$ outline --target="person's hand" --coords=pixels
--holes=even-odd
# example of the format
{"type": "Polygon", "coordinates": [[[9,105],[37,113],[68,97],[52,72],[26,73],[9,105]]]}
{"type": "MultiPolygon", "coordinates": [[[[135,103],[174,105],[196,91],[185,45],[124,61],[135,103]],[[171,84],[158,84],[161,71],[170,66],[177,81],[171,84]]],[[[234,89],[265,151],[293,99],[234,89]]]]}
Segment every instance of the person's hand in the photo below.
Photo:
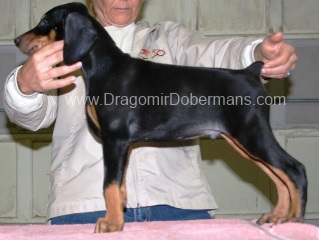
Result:
{"type": "Polygon", "coordinates": [[[255,49],[254,55],[256,60],[262,61],[265,63],[262,70],[261,75],[268,78],[284,78],[290,75],[290,72],[296,68],[297,55],[295,54],[295,50],[293,46],[287,43],[283,42],[283,33],[279,32],[274,34],[267,36],[255,49]]]}
{"type": "Polygon", "coordinates": [[[57,41],[55,42],[47,44],[40,49],[33,53],[32,55],[20,69],[19,68],[17,79],[19,88],[22,93],[27,95],[32,94],[36,92],[43,92],[54,89],[62,88],[69,85],[73,83],[76,77],[71,75],[63,76],[81,68],[82,64],[79,62],[69,66],[63,65],[55,67],[60,63],[63,62],[63,51],[64,41],[57,41]],[[58,77],[62,77],[61,78],[57,80],[58,77]]]}

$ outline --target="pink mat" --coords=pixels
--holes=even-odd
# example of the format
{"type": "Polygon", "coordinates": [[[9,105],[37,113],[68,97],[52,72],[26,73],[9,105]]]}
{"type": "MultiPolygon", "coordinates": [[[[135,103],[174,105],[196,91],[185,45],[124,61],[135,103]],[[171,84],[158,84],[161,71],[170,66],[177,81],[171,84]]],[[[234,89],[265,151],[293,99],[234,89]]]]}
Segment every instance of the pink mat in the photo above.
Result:
{"type": "Polygon", "coordinates": [[[123,232],[100,234],[93,234],[94,224],[78,225],[60,225],[62,226],[38,225],[6,226],[0,226],[0,240],[64,240],[68,239],[77,240],[83,240],[112,239],[117,240],[121,239],[128,240],[142,240],[159,239],[184,240],[188,239],[201,240],[207,239],[222,240],[269,240],[276,239],[285,240],[289,239],[294,240],[312,240],[319,239],[319,228],[313,225],[296,223],[289,223],[272,226],[268,224],[260,227],[253,222],[231,219],[216,219],[212,220],[179,221],[173,222],[160,222],[128,223],[126,224],[123,232]]]}

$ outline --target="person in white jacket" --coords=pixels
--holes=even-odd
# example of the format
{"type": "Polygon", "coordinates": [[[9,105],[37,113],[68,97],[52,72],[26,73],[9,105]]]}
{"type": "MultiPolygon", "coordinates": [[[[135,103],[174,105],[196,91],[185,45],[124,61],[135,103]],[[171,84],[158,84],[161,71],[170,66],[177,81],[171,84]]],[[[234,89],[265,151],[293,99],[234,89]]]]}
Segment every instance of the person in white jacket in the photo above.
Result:
{"type": "MultiPolygon", "coordinates": [[[[28,58],[25,64],[12,71],[7,79],[4,91],[4,107],[8,117],[13,122],[32,131],[48,127],[55,122],[52,145],[52,159],[50,177],[51,182],[49,193],[47,218],[53,224],[92,223],[96,222],[97,218],[105,215],[105,205],[102,186],[103,178],[103,159],[101,143],[89,130],[84,107],[85,101],[84,81],[79,70],[81,66],[80,62],[70,66],[61,65],[62,61],[63,41],[49,43],[47,39],[42,39],[45,45],[28,58]]],[[[134,23],[144,0],[92,0],[92,4],[96,18],[105,28],[122,51],[134,57],[156,62],[181,65],[233,68],[237,69],[245,67],[257,59],[266,62],[261,72],[264,77],[281,78],[294,69],[297,57],[292,46],[282,41],[283,37],[282,33],[271,34],[263,39],[238,37],[224,38],[208,38],[197,32],[188,30],[179,24],[171,22],[161,22],[151,27],[139,22],[134,23]]],[[[198,141],[194,140],[181,143],[165,143],[150,145],[140,145],[131,152],[126,176],[127,196],[127,208],[125,214],[125,221],[144,221],[201,219],[210,218],[217,207],[206,178],[202,170],[201,159],[198,141]]],[[[28,47],[32,48],[32,41],[28,47]]]]}

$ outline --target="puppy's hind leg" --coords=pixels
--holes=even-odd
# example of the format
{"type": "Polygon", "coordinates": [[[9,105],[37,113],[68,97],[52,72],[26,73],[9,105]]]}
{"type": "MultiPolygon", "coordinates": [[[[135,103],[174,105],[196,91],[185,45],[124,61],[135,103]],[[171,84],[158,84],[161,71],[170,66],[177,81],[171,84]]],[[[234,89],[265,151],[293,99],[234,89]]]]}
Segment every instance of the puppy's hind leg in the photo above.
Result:
{"type": "Polygon", "coordinates": [[[110,138],[106,141],[103,141],[103,148],[105,168],[104,188],[103,186],[106,208],[106,216],[102,218],[99,218],[96,224],[95,231],[97,233],[109,232],[122,231],[124,226],[124,210],[126,199],[126,190],[124,181],[124,177],[125,169],[127,161],[129,145],[126,141],[112,140],[110,138]]]}
{"type": "Polygon", "coordinates": [[[278,200],[276,205],[272,212],[265,214],[257,221],[262,224],[267,222],[278,223],[290,221],[299,221],[303,218],[307,197],[307,180],[305,170],[303,165],[293,158],[281,148],[275,139],[268,124],[269,123],[259,124],[261,120],[257,120],[249,126],[254,126],[254,131],[236,131],[240,134],[233,135],[229,133],[222,135],[241,155],[248,159],[253,161],[272,179],[276,186],[278,195],[278,200]]]}

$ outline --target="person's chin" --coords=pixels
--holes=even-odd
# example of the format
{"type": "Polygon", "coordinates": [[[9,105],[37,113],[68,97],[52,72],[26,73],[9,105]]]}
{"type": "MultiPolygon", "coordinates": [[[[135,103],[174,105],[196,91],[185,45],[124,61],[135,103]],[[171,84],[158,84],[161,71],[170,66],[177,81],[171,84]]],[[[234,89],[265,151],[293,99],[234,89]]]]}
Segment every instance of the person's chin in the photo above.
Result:
{"type": "Polygon", "coordinates": [[[113,21],[112,25],[118,27],[124,27],[130,24],[131,22],[132,24],[132,19],[130,18],[117,18],[117,19],[113,21]]]}

